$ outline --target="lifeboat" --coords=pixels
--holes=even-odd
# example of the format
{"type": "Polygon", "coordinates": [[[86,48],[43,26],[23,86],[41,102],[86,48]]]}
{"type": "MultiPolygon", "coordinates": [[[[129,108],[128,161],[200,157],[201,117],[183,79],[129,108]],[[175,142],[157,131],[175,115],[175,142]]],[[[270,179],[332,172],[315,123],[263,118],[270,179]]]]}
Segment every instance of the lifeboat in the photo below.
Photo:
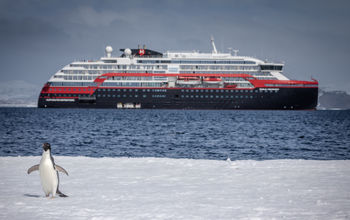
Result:
{"type": "Polygon", "coordinates": [[[196,76],[179,76],[177,79],[177,84],[181,84],[192,85],[201,84],[200,77],[196,76]]]}
{"type": "Polygon", "coordinates": [[[235,88],[238,86],[235,84],[226,84],[225,83],[224,88],[235,88]]]}
{"type": "Polygon", "coordinates": [[[222,83],[222,81],[221,77],[211,76],[207,77],[204,77],[203,80],[204,83],[208,83],[213,84],[218,83],[222,83]]]}

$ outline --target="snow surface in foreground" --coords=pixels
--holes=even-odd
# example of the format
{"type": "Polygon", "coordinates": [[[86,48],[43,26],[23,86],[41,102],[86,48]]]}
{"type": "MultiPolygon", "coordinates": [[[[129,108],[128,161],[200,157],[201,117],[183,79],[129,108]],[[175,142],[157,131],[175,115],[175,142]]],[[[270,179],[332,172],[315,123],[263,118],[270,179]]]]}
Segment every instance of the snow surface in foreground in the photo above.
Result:
{"type": "Polygon", "coordinates": [[[155,158],[98,158],[76,157],[55,157],[55,161],[69,172],[69,176],[60,175],[61,179],[60,191],[70,196],[66,198],[45,198],[41,186],[38,172],[27,175],[26,171],[32,165],[39,163],[41,157],[0,157],[0,219],[274,219],[350,219],[350,161],[315,161],[293,160],[243,161],[224,161],[202,160],[155,158]]]}

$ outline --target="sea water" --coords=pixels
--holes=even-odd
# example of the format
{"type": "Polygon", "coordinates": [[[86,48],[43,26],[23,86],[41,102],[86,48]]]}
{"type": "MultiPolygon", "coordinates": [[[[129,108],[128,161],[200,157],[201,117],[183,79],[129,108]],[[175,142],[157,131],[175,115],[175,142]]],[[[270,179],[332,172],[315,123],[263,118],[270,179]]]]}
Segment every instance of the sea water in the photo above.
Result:
{"type": "Polygon", "coordinates": [[[47,142],[51,144],[53,154],[65,156],[114,157],[158,157],[204,159],[224,160],[228,158],[233,160],[300,159],[327,160],[345,160],[350,159],[350,111],[251,111],[191,110],[140,110],[132,109],[128,110],[106,109],[49,109],[27,108],[0,108],[0,156],[37,156],[42,154],[42,143],[47,142]]]}

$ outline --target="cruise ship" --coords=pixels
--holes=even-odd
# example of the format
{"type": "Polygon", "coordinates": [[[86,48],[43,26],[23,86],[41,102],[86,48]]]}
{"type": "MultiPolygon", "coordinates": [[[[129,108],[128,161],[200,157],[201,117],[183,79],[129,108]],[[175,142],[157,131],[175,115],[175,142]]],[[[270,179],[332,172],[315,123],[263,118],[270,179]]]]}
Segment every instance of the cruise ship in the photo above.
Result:
{"type": "Polygon", "coordinates": [[[304,110],[312,110],[316,108],[318,96],[318,82],[313,79],[309,81],[300,81],[288,79],[282,72],[285,63],[268,62],[252,57],[238,55],[238,50],[234,50],[227,53],[218,52],[213,39],[211,38],[212,52],[204,53],[196,51],[186,52],[160,52],[139,46],[135,49],[126,48],[120,50],[120,56],[112,56],[113,50],[111,46],[107,46],[105,50],[105,56],[95,61],[88,60],[72,62],[54,74],[43,87],[39,96],[38,103],[38,108],[104,108],[127,109],[228,109],[236,110],[241,109],[304,110]]]}

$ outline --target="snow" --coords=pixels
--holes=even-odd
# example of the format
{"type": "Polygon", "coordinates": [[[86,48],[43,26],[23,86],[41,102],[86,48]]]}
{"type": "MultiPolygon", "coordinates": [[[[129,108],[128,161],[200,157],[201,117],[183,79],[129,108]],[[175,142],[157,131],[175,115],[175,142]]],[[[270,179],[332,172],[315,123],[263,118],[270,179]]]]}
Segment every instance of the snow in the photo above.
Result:
{"type": "Polygon", "coordinates": [[[40,162],[40,157],[0,157],[0,219],[157,219],[350,219],[350,161],[280,160],[254,161],[226,161],[204,160],[157,158],[109,158],[63,157],[55,157],[55,162],[60,165],[68,171],[69,176],[60,174],[60,190],[69,196],[68,198],[45,198],[41,185],[38,171],[27,176],[26,170],[31,166],[40,162]]]}

